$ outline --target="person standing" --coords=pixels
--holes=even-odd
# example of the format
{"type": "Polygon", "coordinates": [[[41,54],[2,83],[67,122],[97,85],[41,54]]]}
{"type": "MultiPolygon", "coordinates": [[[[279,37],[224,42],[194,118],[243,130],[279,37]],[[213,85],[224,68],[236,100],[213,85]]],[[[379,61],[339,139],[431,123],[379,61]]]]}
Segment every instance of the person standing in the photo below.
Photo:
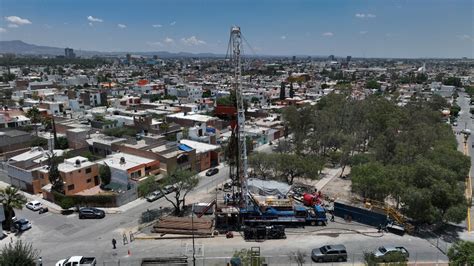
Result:
{"type": "Polygon", "coordinates": [[[116,243],[117,243],[114,237],[112,240],[113,249],[116,249],[116,243]]]}

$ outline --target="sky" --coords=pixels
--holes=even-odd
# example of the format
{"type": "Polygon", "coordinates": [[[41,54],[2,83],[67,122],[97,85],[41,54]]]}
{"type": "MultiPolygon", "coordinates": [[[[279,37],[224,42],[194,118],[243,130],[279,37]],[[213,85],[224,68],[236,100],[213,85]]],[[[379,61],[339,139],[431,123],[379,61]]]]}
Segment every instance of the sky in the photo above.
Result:
{"type": "Polygon", "coordinates": [[[361,57],[420,58],[428,57],[443,58],[474,57],[474,0],[259,0],[53,0],[0,0],[0,40],[20,40],[33,44],[60,47],[69,47],[79,50],[106,51],[130,51],[209,52],[226,55],[231,25],[239,25],[247,43],[244,47],[244,55],[328,55],[361,57]]]}

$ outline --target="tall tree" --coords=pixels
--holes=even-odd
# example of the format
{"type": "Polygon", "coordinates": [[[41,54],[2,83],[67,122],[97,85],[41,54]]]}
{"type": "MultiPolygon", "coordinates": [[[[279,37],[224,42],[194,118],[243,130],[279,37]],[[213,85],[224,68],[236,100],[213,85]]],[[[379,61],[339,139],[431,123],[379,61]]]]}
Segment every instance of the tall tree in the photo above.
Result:
{"type": "Polygon", "coordinates": [[[172,204],[174,208],[174,213],[177,217],[182,215],[182,211],[185,205],[186,196],[196,187],[199,181],[195,174],[188,170],[177,169],[164,178],[162,183],[163,187],[160,187],[161,191],[164,186],[169,185],[173,185],[175,188],[174,194],[174,198],[172,198],[164,193],[163,193],[166,200],[172,204]]]}
{"type": "Polygon", "coordinates": [[[284,82],[281,82],[280,89],[280,100],[284,100],[286,97],[286,91],[285,93],[286,87],[285,89],[286,85],[284,82]]]}
{"type": "Polygon", "coordinates": [[[34,106],[28,110],[26,114],[26,118],[27,116],[30,120],[32,124],[33,123],[35,128],[36,136],[38,136],[38,123],[42,122],[41,121],[41,114],[39,110],[36,106],[34,106]]]}
{"type": "Polygon", "coordinates": [[[107,163],[104,163],[104,165],[101,165],[99,168],[99,175],[101,182],[102,185],[106,185],[110,184],[111,180],[111,172],[110,168],[107,163]]]}
{"type": "Polygon", "coordinates": [[[5,245],[0,251],[0,265],[5,266],[16,266],[20,265],[25,266],[35,266],[40,254],[38,250],[34,249],[30,243],[25,243],[18,239],[15,243],[11,242],[5,245]]]}
{"type": "Polygon", "coordinates": [[[294,97],[294,91],[293,84],[291,81],[290,86],[289,97],[292,98],[294,97]]]}
{"type": "Polygon", "coordinates": [[[62,194],[64,194],[64,184],[58,168],[59,160],[59,159],[55,154],[52,150],[48,158],[49,168],[48,170],[49,180],[52,185],[52,190],[62,194]]]}
{"type": "Polygon", "coordinates": [[[0,203],[4,206],[5,210],[5,219],[4,223],[7,230],[10,230],[12,225],[12,220],[14,212],[14,209],[22,209],[24,205],[27,201],[25,197],[20,193],[18,188],[11,186],[9,186],[4,189],[0,189],[0,203]]]}

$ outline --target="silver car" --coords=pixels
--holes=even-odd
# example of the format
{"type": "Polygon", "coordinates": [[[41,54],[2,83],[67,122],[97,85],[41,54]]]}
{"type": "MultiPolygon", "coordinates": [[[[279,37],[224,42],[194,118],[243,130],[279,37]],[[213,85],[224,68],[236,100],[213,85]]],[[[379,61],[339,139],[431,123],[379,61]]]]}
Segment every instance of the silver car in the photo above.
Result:
{"type": "Polygon", "coordinates": [[[14,222],[14,226],[17,230],[21,231],[25,231],[31,228],[32,227],[31,222],[24,218],[21,219],[14,222]]]}
{"type": "Polygon", "coordinates": [[[164,196],[163,192],[162,192],[158,190],[153,192],[152,192],[145,197],[148,202],[151,202],[159,199],[164,196]]]}
{"type": "Polygon", "coordinates": [[[312,252],[311,257],[313,261],[320,262],[330,262],[339,261],[337,262],[347,261],[347,254],[346,247],[343,245],[326,245],[319,248],[313,249],[312,252]]]}

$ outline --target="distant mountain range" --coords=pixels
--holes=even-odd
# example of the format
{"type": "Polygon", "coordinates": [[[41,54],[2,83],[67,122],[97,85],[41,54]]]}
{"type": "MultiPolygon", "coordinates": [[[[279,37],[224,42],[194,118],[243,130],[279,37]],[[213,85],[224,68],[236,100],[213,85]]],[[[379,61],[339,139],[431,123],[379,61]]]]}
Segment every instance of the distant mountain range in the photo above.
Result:
{"type": "MultiPolygon", "coordinates": [[[[10,53],[26,55],[46,55],[55,56],[64,55],[64,48],[53,47],[47,46],[42,46],[31,44],[26,43],[20,40],[13,40],[11,41],[0,41],[0,53],[10,53]]],[[[226,56],[212,53],[191,53],[185,52],[173,53],[164,51],[148,52],[102,52],[96,51],[74,50],[75,54],[82,57],[101,56],[123,56],[129,53],[133,55],[150,56],[156,55],[161,58],[182,57],[221,57],[226,56]]]]}

